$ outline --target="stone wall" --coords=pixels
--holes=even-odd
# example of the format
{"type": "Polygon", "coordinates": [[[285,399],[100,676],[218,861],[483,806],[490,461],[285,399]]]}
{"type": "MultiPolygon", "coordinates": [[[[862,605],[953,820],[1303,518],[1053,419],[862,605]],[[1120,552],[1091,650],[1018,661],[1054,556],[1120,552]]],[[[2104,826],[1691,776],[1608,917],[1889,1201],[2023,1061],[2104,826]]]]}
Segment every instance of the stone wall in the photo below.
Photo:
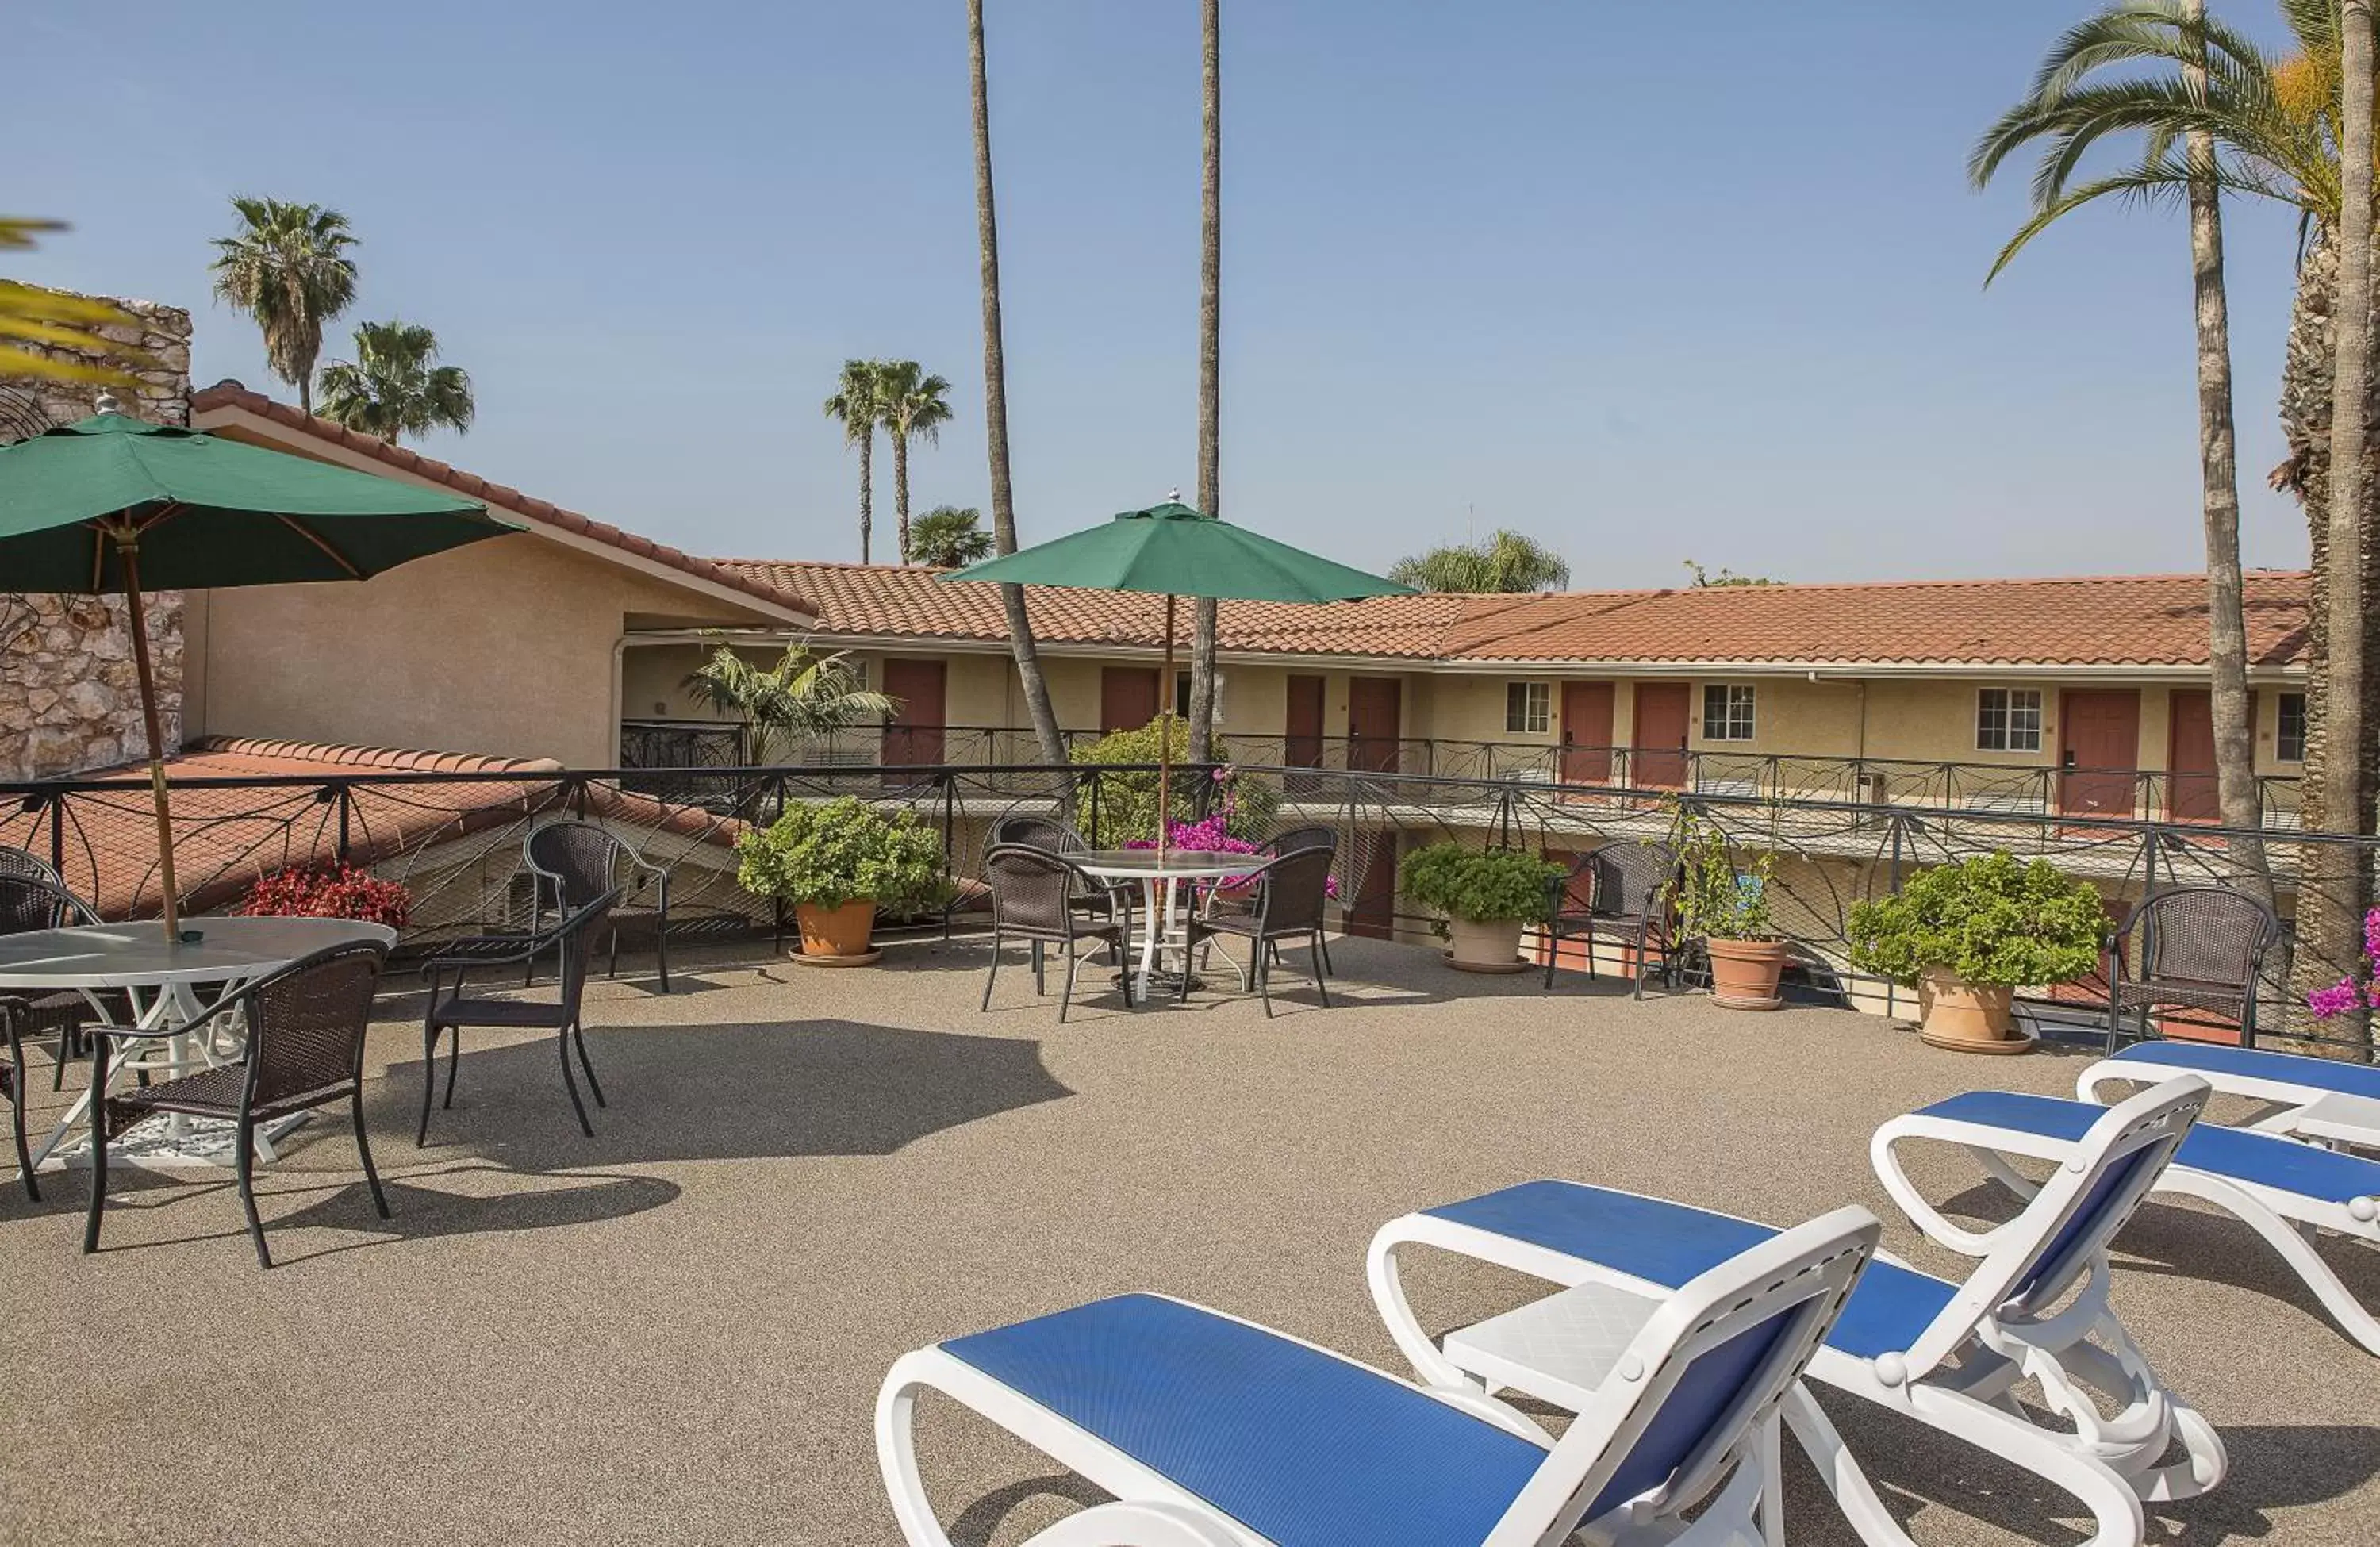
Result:
{"type": "MultiPolygon", "coordinates": [[[[123,602],[115,598],[0,592],[0,780],[57,776],[142,759],[148,752],[123,602]]],[[[104,329],[107,335],[137,346],[155,359],[154,366],[136,372],[137,387],[115,389],[123,411],[154,423],[188,424],[190,315],[184,310],[143,301],[118,301],[142,324],[137,329],[104,329]]],[[[37,383],[0,380],[0,442],[91,415],[101,389],[77,383],[37,383]]],[[[182,598],[174,591],[146,598],[163,734],[168,749],[177,744],[182,679],[182,598]]],[[[80,351],[49,349],[60,359],[89,362],[80,351]]]]}

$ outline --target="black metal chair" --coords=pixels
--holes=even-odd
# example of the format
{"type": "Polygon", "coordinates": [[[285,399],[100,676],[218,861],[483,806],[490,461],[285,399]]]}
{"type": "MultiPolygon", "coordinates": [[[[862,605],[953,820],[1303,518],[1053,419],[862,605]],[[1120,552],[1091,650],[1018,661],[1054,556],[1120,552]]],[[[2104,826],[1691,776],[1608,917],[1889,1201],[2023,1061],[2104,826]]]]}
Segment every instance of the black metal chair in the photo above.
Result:
{"type": "Polygon", "coordinates": [[[1678,869],[1678,853],[1667,844],[1608,844],[1576,859],[1568,873],[1548,883],[1548,919],[1544,928],[1548,954],[1543,987],[1552,988],[1560,944],[1568,939],[1585,940],[1586,974],[1595,979],[1594,941],[1597,931],[1624,942],[1633,952],[1632,997],[1641,999],[1647,957],[1658,943],[1664,986],[1675,987],[1675,957],[1670,946],[1665,893],[1678,869]],[[1577,899],[1580,881],[1586,883],[1586,902],[1582,907],[1577,899]]]}
{"type": "MultiPolygon", "coordinates": [[[[1012,813],[996,820],[991,828],[986,849],[1006,844],[1020,844],[1061,855],[1090,853],[1090,846],[1077,829],[1057,816],[1030,813],[1012,813]]],[[[1085,875],[1081,878],[1087,889],[1072,904],[1079,911],[1099,914],[1108,911],[1115,901],[1129,907],[1136,889],[1132,882],[1110,880],[1085,875]]],[[[1042,942],[1034,942],[1033,956],[1037,973],[1042,968],[1042,942]]]]}
{"type": "Polygon", "coordinates": [[[27,1016],[22,1001],[0,998],[0,1042],[5,1042],[6,1063],[0,1065],[0,1099],[5,1099],[9,1107],[14,1147],[23,1188],[31,1201],[42,1200],[32,1166],[28,1138],[26,1073],[21,1041],[27,1016]]]}
{"type": "Polygon", "coordinates": [[[2254,1045],[2256,990],[2267,954],[2285,938],[2277,918],[2267,905],[2246,894],[2216,884],[2164,889],[2144,899],[2116,933],[2112,951],[2107,1052],[2115,1053],[2125,1012],[2137,1011],[2139,1038],[2147,1039],[2152,1008],[2183,1008],[2230,1017],[2240,1024],[2242,1046],[2254,1045]]]}
{"type": "MultiPolygon", "coordinates": [[[[1327,984],[1328,962],[1324,948],[1325,906],[1333,850],[1314,846],[1285,853],[1256,864],[1248,873],[1257,888],[1245,911],[1232,910],[1189,920],[1187,944],[1192,948],[1220,935],[1246,940],[1251,956],[1248,975],[1258,993],[1269,1019],[1274,1015],[1269,996],[1269,972],[1281,943],[1303,943],[1310,948],[1308,972],[1326,1008],[1330,1005],[1327,984]]],[[[1186,998],[1190,975],[1184,973],[1180,993],[1186,998]]]]}
{"type": "Polygon", "coordinates": [[[984,858],[985,880],[990,893],[992,914],[991,958],[979,1010],[989,1011],[1002,942],[1011,938],[1032,943],[1036,993],[1047,992],[1041,946],[1056,944],[1064,947],[1067,967],[1058,1017],[1064,1023],[1077,973],[1079,943],[1087,939],[1110,945],[1123,969],[1123,990],[1126,1008],[1133,1005],[1132,977],[1128,955],[1133,912],[1129,893],[1111,889],[1086,875],[1064,855],[1027,844],[1000,844],[988,849],[984,858]]]}
{"type": "Polygon", "coordinates": [[[581,1021],[581,1005],[594,932],[604,924],[621,892],[617,887],[602,894],[538,934],[465,937],[444,944],[419,967],[430,995],[424,1019],[424,1085],[417,1145],[426,1144],[435,1079],[435,1056],[441,1038],[453,1033],[443,1107],[451,1107],[460,1052],[460,1030],[467,1026],[554,1030],[558,1036],[565,1083],[584,1136],[594,1136],[572,1068],[573,1049],[599,1108],[608,1105],[587,1053],[581,1021]],[[530,963],[550,950],[559,954],[559,991],[555,1003],[462,995],[467,976],[474,968],[530,963]]]}
{"type": "Polygon", "coordinates": [[[189,1025],[152,1030],[111,1025],[92,1027],[91,1135],[91,1175],[83,1251],[97,1250],[105,1202],[108,1145],[136,1124],[154,1115],[172,1114],[232,1121],[237,1125],[236,1185],[260,1265],[269,1270],[273,1264],[252,1191],[256,1128],[274,1118],[347,1099],[357,1145],[375,1210],[384,1220],[390,1213],[369,1148],[361,1088],[363,1054],[376,985],[388,954],[377,942],[360,942],[322,950],[259,979],[206,1012],[207,1021],[225,1012],[244,1014],[248,1042],[241,1061],[124,1092],[106,1093],[112,1040],[161,1039],[188,1034],[189,1025]]]}
{"type": "MultiPolygon", "coordinates": [[[[671,989],[666,949],[670,878],[667,868],[646,860],[637,849],[610,830],[596,823],[572,820],[547,822],[532,830],[523,842],[524,862],[532,879],[531,934],[542,931],[548,912],[561,918],[617,888],[622,899],[612,910],[607,975],[616,977],[621,924],[625,915],[649,915],[653,919],[659,987],[664,994],[671,989]],[[652,899],[650,905],[640,900],[649,890],[652,899]],[[624,869],[634,875],[633,881],[623,878],[624,869]]],[[[535,958],[526,968],[525,983],[534,981],[535,958]]]]}
{"type": "MultiPolygon", "coordinates": [[[[0,846],[0,935],[99,922],[96,912],[74,895],[54,869],[23,849],[0,846]]],[[[18,1006],[19,1037],[55,1036],[52,1090],[62,1090],[65,1067],[84,1052],[84,1028],[97,1017],[89,1000],[81,993],[69,991],[27,995],[0,993],[0,1003],[18,1006]]]]}

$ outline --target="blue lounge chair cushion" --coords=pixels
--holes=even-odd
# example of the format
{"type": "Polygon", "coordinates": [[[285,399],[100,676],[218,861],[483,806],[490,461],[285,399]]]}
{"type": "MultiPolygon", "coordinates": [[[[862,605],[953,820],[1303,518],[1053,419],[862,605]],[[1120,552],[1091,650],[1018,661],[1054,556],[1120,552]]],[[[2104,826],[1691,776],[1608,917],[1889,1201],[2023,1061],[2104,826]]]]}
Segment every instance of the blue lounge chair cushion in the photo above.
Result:
{"type": "MultiPolygon", "coordinates": [[[[2177,1151],[2175,1163],[2221,1178],[2265,1187],[2327,1203],[2343,1204],[2358,1197],[2380,1197],[2380,1163],[2278,1137],[2202,1123],[2194,1126],[2177,1151]]],[[[2068,1141],[2078,1141],[2107,1109],[2089,1102],[2011,1092],[1978,1091],[1953,1097],[1923,1109],[1919,1115],[1967,1122],[2068,1141]]]]}
{"type": "Polygon", "coordinates": [[[2380,1067],[2225,1044],[2178,1041],[2131,1044],[2114,1057],[2116,1062],[2140,1062],[2216,1075],[2232,1075],[2298,1084],[2380,1101],[2380,1067]]]}
{"type": "Polygon", "coordinates": [[[1379,1542],[1477,1547],[1546,1458],[1545,1450],[1378,1373],[1227,1317],[1151,1295],[1125,1295],[945,1343],[944,1351],[1039,1403],[1282,1547],[1371,1547],[1379,1542]]]}
{"type": "MultiPolygon", "coordinates": [[[[1560,1180],[1536,1180],[1427,1211],[1428,1214],[1595,1263],[1672,1290],[1702,1272],[1778,1234],[1772,1227],[1669,1201],[1560,1180]]],[[[1909,1349],[1957,1294],[1955,1284],[1877,1260],[1871,1261],[1827,1340],[1828,1347],[1863,1359],[1909,1349]]]]}

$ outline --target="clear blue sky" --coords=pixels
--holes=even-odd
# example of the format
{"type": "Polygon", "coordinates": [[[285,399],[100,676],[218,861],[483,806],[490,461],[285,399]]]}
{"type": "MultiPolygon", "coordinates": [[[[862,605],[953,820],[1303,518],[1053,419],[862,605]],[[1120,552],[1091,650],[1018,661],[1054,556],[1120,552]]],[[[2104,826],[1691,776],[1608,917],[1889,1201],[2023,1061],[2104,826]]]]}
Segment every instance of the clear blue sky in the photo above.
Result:
{"type": "MultiPolygon", "coordinates": [[[[1960,7],[1840,0],[1678,6],[1556,0],[1226,0],[1224,514],[1360,565],[1505,523],[1555,542],[1583,586],[1673,583],[1683,557],[1800,580],[2200,567],[2187,239],[2177,215],[2104,211],[2050,236],[1987,293],[1979,280],[2022,210],[2022,175],[1983,197],[1963,186],[1962,155],[2081,0],[2012,0],[1960,7]]],[[[959,0],[852,5],[415,0],[405,6],[18,0],[12,30],[30,59],[9,88],[20,134],[4,202],[76,225],[12,268],[23,278],[187,304],[199,314],[195,375],[274,390],[250,323],[210,303],[204,267],[235,191],[321,201],[346,212],[363,238],[360,318],[428,323],[477,384],[479,425],[423,450],[659,539],[716,554],[856,558],[855,467],[818,409],[844,356],[914,356],[955,383],[958,420],[915,461],[916,505],[986,503],[964,15],[959,0]]],[[[991,0],[990,30],[1017,508],[1028,542],[1160,496],[1194,480],[1198,148],[1196,0],[991,0]]],[[[2281,454],[2272,409],[2290,287],[2291,225],[2277,212],[2236,212],[2230,230],[2248,562],[2302,563],[2302,525],[2261,478],[2281,454]]],[[[2274,36],[2264,0],[2242,0],[2234,19],[2274,36]]],[[[880,456],[880,534],[889,522],[890,474],[880,456]]]]}

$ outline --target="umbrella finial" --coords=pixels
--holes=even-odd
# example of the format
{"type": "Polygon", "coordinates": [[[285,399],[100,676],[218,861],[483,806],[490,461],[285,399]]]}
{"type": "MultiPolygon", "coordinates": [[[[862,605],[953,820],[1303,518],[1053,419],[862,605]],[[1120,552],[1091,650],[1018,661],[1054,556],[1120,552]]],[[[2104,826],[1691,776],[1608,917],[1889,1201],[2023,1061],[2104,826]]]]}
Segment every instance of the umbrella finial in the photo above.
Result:
{"type": "Polygon", "coordinates": [[[1178,503],[1180,499],[1180,492],[1177,484],[1169,490],[1168,500],[1172,502],[1178,503]]]}
{"type": "Polygon", "coordinates": [[[112,392],[103,389],[96,399],[95,411],[100,414],[116,414],[121,412],[120,403],[112,392]]]}

